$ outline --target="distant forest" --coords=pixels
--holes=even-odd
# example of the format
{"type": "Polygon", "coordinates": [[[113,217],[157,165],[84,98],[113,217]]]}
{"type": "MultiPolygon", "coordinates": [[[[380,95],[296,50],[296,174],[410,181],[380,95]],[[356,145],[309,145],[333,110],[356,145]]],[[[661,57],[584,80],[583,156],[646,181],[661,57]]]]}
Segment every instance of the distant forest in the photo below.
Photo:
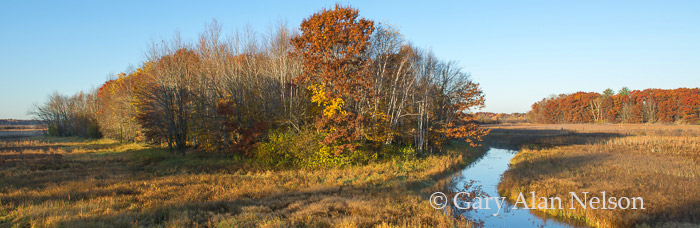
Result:
{"type": "Polygon", "coordinates": [[[41,121],[35,120],[28,120],[10,119],[0,119],[0,126],[5,125],[40,125],[41,123],[41,121]]]}
{"type": "Polygon", "coordinates": [[[528,122],[527,115],[526,113],[504,113],[482,112],[475,112],[475,117],[476,121],[482,124],[493,124],[516,123],[521,123],[528,122]]]}
{"type": "Polygon", "coordinates": [[[543,99],[533,104],[528,116],[529,121],[536,123],[665,123],[699,124],[700,119],[700,88],[656,89],[635,90],[631,91],[626,87],[616,92],[611,89],[605,90],[602,94],[594,92],[578,92],[570,94],[563,94],[543,99]]]}

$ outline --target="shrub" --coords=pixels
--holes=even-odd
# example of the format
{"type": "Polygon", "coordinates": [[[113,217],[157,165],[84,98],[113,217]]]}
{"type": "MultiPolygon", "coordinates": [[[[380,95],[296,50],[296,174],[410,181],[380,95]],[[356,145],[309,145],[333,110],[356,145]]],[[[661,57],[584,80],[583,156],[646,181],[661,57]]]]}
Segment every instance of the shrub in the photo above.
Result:
{"type": "Polygon", "coordinates": [[[385,158],[413,159],[415,156],[415,150],[410,147],[400,147],[389,145],[383,147],[379,150],[370,148],[364,148],[353,150],[343,150],[339,153],[336,153],[339,148],[332,145],[323,145],[319,142],[324,138],[324,134],[311,130],[303,130],[300,132],[294,132],[290,130],[273,130],[268,133],[266,139],[256,145],[255,149],[255,156],[256,160],[264,165],[274,167],[297,167],[313,169],[327,167],[339,167],[348,165],[365,164],[378,160],[381,154],[386,154],[385,158]]]}
{"type": "Polygon", "coordinates": [[[255,158],[264,165],[278,167],[299,166],[302,161],[312,157],[320,150],[320,146],[318,142],[320,138],[319,134],[310,130],[304,130],[298,133],[290,130],[273,130],[268,133],[267,138],[255,146],[255,158]]]}
{"type": "Polygon", "coordinates": [[[384,145],[382,148],[382,154],[385,159],[402,160],[414,160],[417,156],[415,149],[411,146],[388,145],[384,145]]]}
{"type": "Polygon", "coordinates": [[[334,152],[334,148],[330,146],[322,145],[312,156],[300,159],[299,162],[301,167],[308,168],[336,167],[340,167],[346,165],[351,164],[351,157],[346,154],[336,155],[334,152]]]}

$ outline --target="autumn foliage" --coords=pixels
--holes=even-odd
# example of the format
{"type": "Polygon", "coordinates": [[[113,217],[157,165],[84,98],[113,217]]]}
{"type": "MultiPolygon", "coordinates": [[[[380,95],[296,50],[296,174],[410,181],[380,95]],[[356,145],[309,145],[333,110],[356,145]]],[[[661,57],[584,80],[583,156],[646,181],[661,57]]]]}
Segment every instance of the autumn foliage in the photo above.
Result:
{"type": "Polygon", "coordinates": [[[294,38],[291,41],[295,48],[294,54],[303,60],[303,72],[294,81],[299,84],[324,84],[326,88],[325,94],[330,99],[341,97],[357,100],[361,99],[363,94],[371,88],[373,83],[369,69],[371,62],[366,52],[370,45],[370,36],[374,29],[374,22],[360,17],[358,10],[337,5],[331,10],[325,9],[302,22],[300,27],[301,35],[294,38]]]}
{"type": "Polygon", "coordinates": [[[366,52],[370,45],[370,36],[374,28],[373,22],[363,18],[358,18],[358,10],[337,5],[331,10],[325,9],[304,20],[301,25],[301,35],[290,40],[295,48],[293,54],[302,59],[303,72],[293,80],[297,84],[306,87],[312,92],[312,101],[322,108],[321,112],[316,118],[316,127],[326,135],[321,143],[335,147],[335,154],[339,155],[343,150],[354,150],[356,145],[351,142],[361,140],[363,128],[367,123],[365,118],[367,113],[362,113],[360,102],[368,99],[374,83],[369,67],[372,62],[366,52]]]}
{"type": "Polygon", "coordinates": [[[123,73],[118,74],[115,79],[110,80],[104,83],[98,90],[97,95],[100,108],[96,115],[97,120],[99,121],[102,133],[107,137],[123,141],[139,141],[144,139],[144,134],[143,129],[136,119],[137,109],[137,105],[136,93],[141,89],[145,87],[144,83],[148,82],[148,75],[152,68],[152,63],[147,63],[129,74],[123,73]]]}
{"type": "Polygon", "coordinates": [[[532,109],[528,114],[531,121],[538,123],[600,123],[604,122],[613,123],[675,123],[698,124],[700,120],[700,88],[656,89],[635,90],[631,91],[623,87],[616,95],[610,88],[602,94],[591,92],[579,92],[571,94],[562,94],[558,96],[544,99],[532,105],[532,109]]]}
{"type": "Polygon", "coordinates": [[[147,61],[135,70],[119,74],[102,85],[94,96],[95,111],[88,114],[104,136],[122,141],[147,142],[157,146],[167,146],[171,151],[183,154],[189,149],[212,152],[236,154],[249,157],[273,156],[276,160],[293,159],[310,159],[302,162],[286,161],[278,164],[305,164],[312,166],[339,165],[370,160],[396,153],[421,155],[440,152],[445,142],[452,139],[461,139],[475,146],[487,132],[478,126],[472,112],[484,106],[484,96],[478,84],[473,82],[455,63],[440,60],[432,53],[410,45],[396,29],[361,17],[356,9],[337,5],[330,9],[324,9],[304,20],[297,32],[280,25],[269,34],[259,36],[251,32],[238,32],[222,40],[221,27],[214,20],[194,43],[185,42],[178,35],[172,40],[153,44],[149,51],[147,61]],[[304,143],[304,150],[297,150],[300,146],[280,142],[304,143]],[[283,148],[298,148],[290,152],[283,148]]]}

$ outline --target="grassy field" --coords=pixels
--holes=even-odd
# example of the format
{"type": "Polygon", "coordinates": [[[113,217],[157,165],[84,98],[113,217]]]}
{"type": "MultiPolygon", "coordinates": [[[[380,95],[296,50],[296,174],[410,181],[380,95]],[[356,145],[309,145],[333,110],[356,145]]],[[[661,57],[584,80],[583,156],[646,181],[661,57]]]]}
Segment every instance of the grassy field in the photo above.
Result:
{"type": "Polygon", "coordinates": [[[174,156],[162,149],[150,148],[137,144],[122,144],[109,140],[87,140],[75,138],[51,138],[36,136],[6,136],[0,138],[0,227],[185,227],[437,227],[470,226],[469,221],[458,220],[431,207],[426,199],[438,180],[464,165],[467,161],[483,152],[477,148],[465,153],[465,147],[453,146],[448,154],[412,160],[389,161],[361,166],[315,170],[273,170],[245,162],[240,158],[191,152],[187,157],[174,156]]]}
{"type": "Polygon", "coordinates": [[[500,193],[514,201],[520,192],[528,193],[535,190],[538,196],[548,197],[557,196],[567,201],[571,198],[569,192],[589,192],[594,196],[601,196],[600,192],[604,191],[610,196],[643,197],[646,210],[604,210],[584,209],[577,204],[575,210],[568,210],[570,204],[566,205],[564,210],[541,210],[545,213],[585,223],[595,227],[697,227],[700,221],[700,125],[611,125],[597,124],[537,125],[522,124],[491,126],[492,131],[489,139],[502,146],[522,149],[511,161],[511,168],[505,173],[499,188],[500,193]]]}

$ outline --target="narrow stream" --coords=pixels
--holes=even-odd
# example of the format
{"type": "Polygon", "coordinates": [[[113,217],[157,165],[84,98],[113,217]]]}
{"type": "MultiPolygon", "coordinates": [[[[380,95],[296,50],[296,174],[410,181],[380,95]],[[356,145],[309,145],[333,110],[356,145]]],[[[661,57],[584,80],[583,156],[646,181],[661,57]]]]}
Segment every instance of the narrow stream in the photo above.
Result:
{"type": "MultiPolygon", "coordinates": [[[[490,197],[502,197],[498,194],[497,187],[501,179],[502,174],[508,169],[509,161],[516,155],[517,151],[493,148],[490,148],[485,155],[458,173],[451,179],[449,184],[453,191],[461,191],[465,185],[472,183],[472,187],[476,186],[480,186],[482,191],[490,197]]],[[[481,209],[465,211],[462,215],[466,218],[483,222],[484,227],[580,227],[582,226],[568,224],[558,220],[533,214],[533,211],[524,209],[511,209],[514,207],[506,201],[500,212],[494,201],[491,201],[490,209],[481,209]],[[497,212],[498,216],[494,216],[497,212]]]]}

